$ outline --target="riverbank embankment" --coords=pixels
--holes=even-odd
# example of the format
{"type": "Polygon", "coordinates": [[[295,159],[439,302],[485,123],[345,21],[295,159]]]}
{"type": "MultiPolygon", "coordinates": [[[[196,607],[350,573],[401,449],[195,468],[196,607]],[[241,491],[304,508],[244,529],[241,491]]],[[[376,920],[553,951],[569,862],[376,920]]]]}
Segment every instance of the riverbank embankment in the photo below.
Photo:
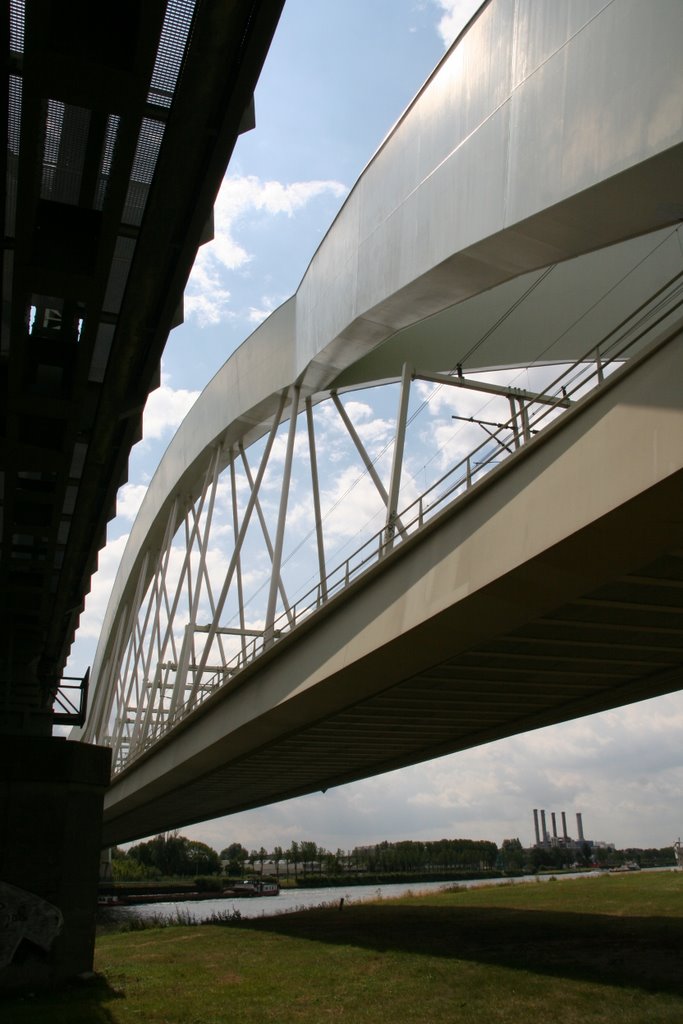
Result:
{"type": "Polygon", "coordinates": [[[320,1024],[321,1020],[352,1020],[356,1024],[383,1024],[389,1018],[412,1024],[508,1024],[545,1017],[550,1005],[556,1024],[676,1024],[683,1019],[683,872],[616,874],[551,882],[462,888],[365,903],[361,902],[214,925],[165,928],[100,936],[96,949],[96,979],[52,995],[31,995],[3,1007],[13,1024],[50,1020],[54,1024],[130,1024],[143,1020],[156,1024],[187,1024],[191,1021],[250,1024],[320,1024]]]}

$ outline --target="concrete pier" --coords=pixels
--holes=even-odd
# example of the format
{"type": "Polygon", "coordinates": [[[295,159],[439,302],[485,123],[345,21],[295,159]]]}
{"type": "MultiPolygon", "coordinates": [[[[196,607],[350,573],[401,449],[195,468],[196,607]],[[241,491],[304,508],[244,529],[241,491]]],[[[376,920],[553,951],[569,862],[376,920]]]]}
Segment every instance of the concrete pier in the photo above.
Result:
{"type": "Polygon", "coordinates": [[[0,992],[19,988],[52,985],[92,970],[104,790],[109,780],[111,750],[48,736],[4,735],[0,744],[0,992]]]}

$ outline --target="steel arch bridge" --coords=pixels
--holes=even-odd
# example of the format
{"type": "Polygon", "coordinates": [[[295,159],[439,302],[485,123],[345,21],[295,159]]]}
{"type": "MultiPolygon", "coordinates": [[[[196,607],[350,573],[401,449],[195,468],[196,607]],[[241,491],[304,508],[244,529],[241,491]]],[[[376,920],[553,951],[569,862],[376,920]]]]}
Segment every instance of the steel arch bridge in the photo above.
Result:
{"type": "Polygon", "coordinates": [[[195,715],[208,696],[240,686],[243,671],[315,616],[328,614],[338,595],[395,554],[446,508],[469,499],[547,428],[574,414],[628,362],[679,330],[683,295],[683,64],[677,43],[683,35],[683,8],[674,0],[660,0],[656,19],[630,0],[576,5],[549,0],[491,0],[468,26],[369,163],[311,263],[298,291],[237,350],[206,389],[178,431],[153,479],[130,537],[108,608],[93,670],[93,700],[83,739],[113,746],[115,773],[126,773],[195,715]]]}
{"type": "Polygon", "coordinates": [[[113,746],[115,775],[197,709],[214,691],[238,680],[240,671],[316,612],[472,488],[593,389],[683,311],[683,265],[656,295],[610,337],[602,337],[576,362],[532,368],[547,386],[535,391],[491,380],[501,374],[421,373],[406,364],[398,389],[396,419],[382,424],[381,444],[366,445],[360,435],[368,407],[351,392],[348,406],[362,417],[356,427],[336,390],[314,407],[317,396],[302,398],[299,384],[283,392],[265,440],[258,444],[255,467],[242,440],[231,445],[224,435],[208,447],[184,494],[175,494],[164,522],[161,546],[147,546],[136,563],[131,601],[118,607],[106,664],[101,669],[88,738],[113,746]],[[431,430],[444,430],[444,416],[467,424],[463,431],[454,424],[451,443],[426,455],[424,437],[410,444],[409,401],[413,385],[425,382],[432,388],[412,415],[425,410],[441,388],[455,392],[447,408],[471,410],[474,395],[481,409],[468,415],[446,412],[432,418],[431,430]],[[329,452],[316,441],[322,423],[326,438],[335,433],[332,414],[338,417],[333,459],[344,459],[345,493],[330,487],[330,465],[325,466],[326,494],[321,487],[322,464],[329,452]],[[407,453],[424,460],[419,471],[432,470],[430,484],[417,494],[416,471],[401,486],[407,453]],[[296,503],[294,541],[286,548],[288,514],[296,503]],[[328,524],[338,556],[330,558],[324,535],[328,524]],[[343,454],[343,440],[357,454],[357,467],[343,454]],[[365,509],[367,518],[344,527],[365,509]],[[343,557],[338,549],[351,546],[353,551],[343,557]]]}

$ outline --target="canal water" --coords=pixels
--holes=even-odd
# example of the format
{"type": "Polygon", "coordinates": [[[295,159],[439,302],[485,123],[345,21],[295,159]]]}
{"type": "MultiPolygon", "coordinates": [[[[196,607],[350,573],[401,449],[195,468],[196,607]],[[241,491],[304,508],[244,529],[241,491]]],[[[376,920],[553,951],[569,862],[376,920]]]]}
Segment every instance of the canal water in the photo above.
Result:
{"type": "MultiPolygon", "coordinates": [[[[193,901],[171,902],[125,906],[107,908],[107,917],[112,920],[124,920],[131,917],[146,918],[180,918],[201,921],[216,915],[230,916],[237,910],[242,918],[269,916],[331,904],[337,906],[343,897],[345,904],[397,897],[409,892],[418,893],[439,891],[455,887],[472,887],[551,880],[555,875],[530,875],[517,878],[466,880],[455,883],[444,881],[345,886],[320,888],[283,889],[277,896],[263,897],[230,897],[193,901]]],[[[600,871],[571,874],[561,874],[561,878],[596,876],[600,871]]]]}

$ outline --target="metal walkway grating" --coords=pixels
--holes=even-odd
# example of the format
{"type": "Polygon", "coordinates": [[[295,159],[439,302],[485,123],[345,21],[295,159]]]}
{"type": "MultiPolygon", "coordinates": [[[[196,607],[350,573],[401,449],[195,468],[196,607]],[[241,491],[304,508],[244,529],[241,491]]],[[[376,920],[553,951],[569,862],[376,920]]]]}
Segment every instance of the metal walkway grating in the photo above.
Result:
{"type": "Polygon", "coordinates": [[[148,100],[152,105],[170,107],[172,99],[180,73],[195,8],[195,0],[171,0],[167,7],[150,85],[148,100]]]}

